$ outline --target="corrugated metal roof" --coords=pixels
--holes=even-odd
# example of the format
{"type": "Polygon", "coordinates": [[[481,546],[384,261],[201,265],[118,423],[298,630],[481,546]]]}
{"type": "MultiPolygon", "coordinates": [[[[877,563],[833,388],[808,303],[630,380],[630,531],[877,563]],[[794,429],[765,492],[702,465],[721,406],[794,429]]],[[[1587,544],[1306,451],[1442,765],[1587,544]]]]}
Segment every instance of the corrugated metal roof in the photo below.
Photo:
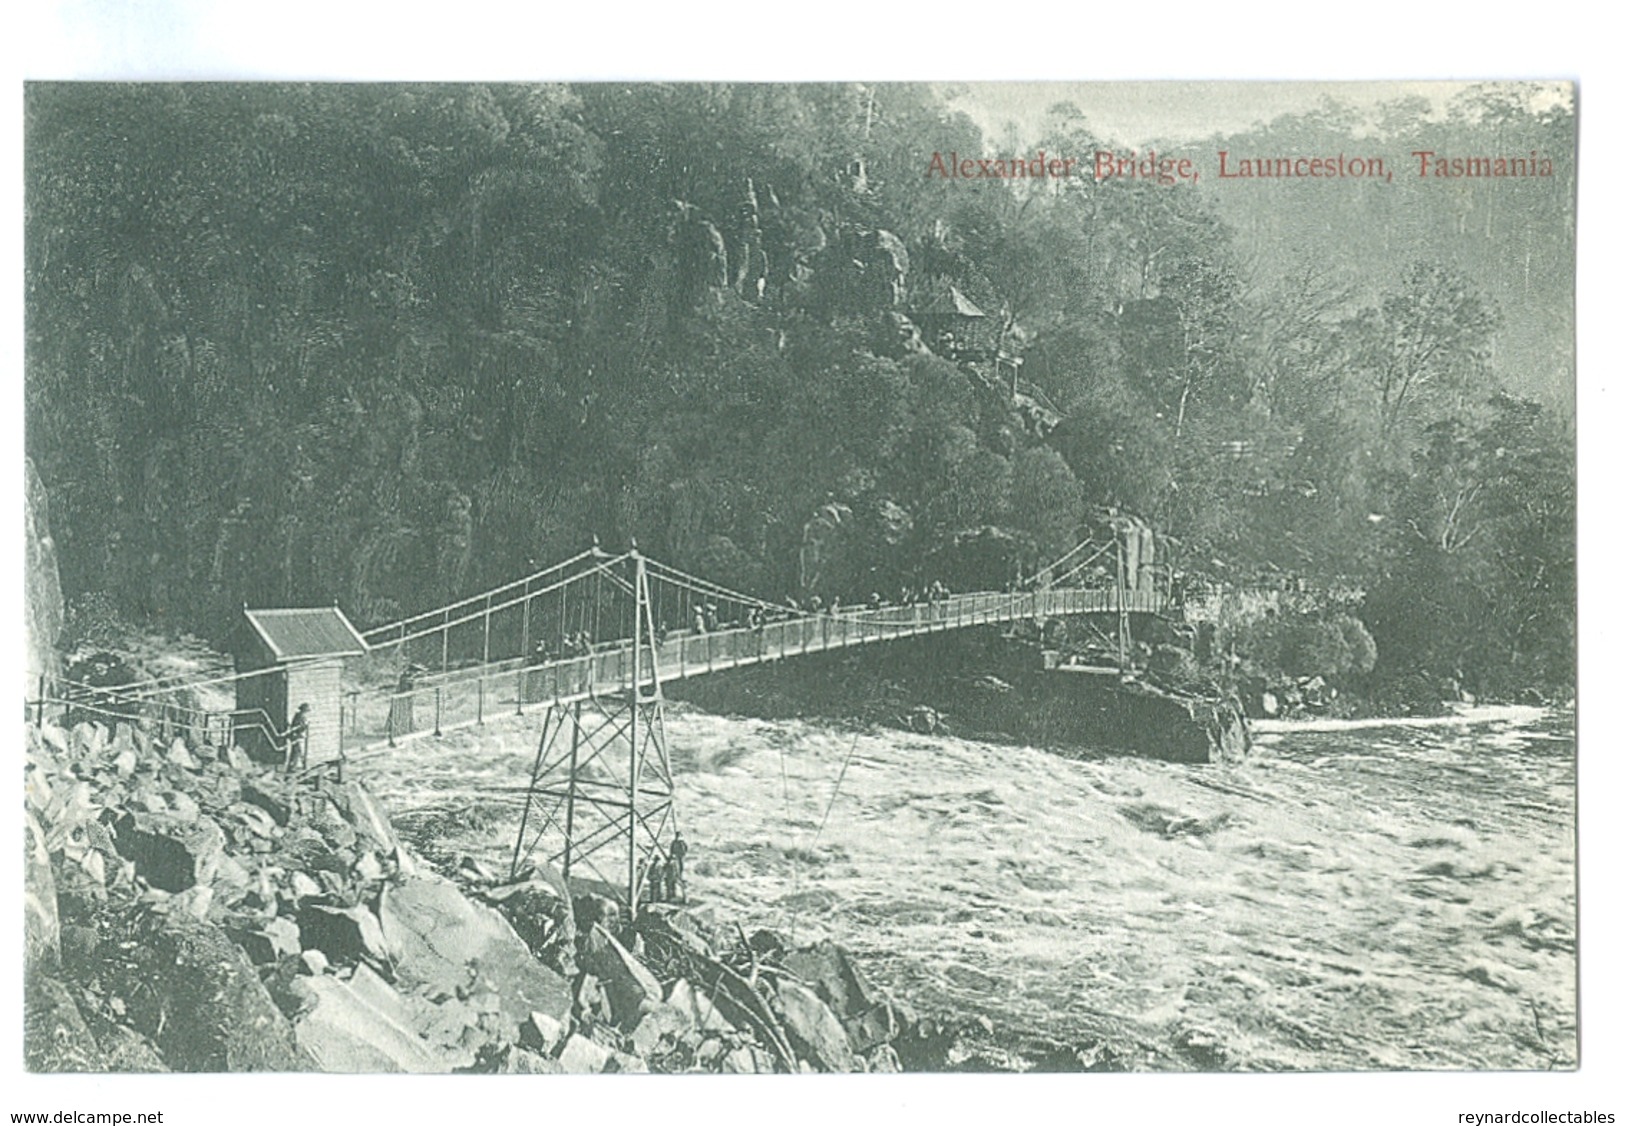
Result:
{"type": "Polygon", "coordinates": [[[950,294],[955,311],[961,316],[977,318],[986,317],[986,313],[954,286],[949,286],[950,294]]]}
{"type": "Polygon", "coordinates": [[[314,608],[245,610],[245,615],[251,626],[271,650],[278,662],[323,657],[357,656],[367,651],[367,645],[338,607],[314,608]]]}
{"type": "Polygon", "coordinates": [[[952,315],[964,318],[985,318],[989,316],[954,285],[948,285],[946,293],[939,291],[918,310],[918,314],[930,316],[952,315]]]}

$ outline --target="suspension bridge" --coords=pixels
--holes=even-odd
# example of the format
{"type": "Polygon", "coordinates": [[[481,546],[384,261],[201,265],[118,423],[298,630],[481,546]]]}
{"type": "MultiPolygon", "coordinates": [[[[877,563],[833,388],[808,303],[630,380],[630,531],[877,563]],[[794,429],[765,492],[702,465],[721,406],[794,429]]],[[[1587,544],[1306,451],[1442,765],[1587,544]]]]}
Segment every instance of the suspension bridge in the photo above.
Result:
{"type": "Polygon", "coordinates": [[[1003,591],[951,592],[939,584],[903,600],[815,608],[770,602],[665,565],[633,548],[616,554],[594,548],[478,595],[357,633],[334,607],[330,611],[357,647],[339,651],[347,659],[320,662],[319,628],[293,639],[306,668],[331,668],[332,699],[318,699],[309,727],[290,736],[288,716],[299,658],[279,662],[217,676],[101,687],[63,680],[41,684],[34,718],[42,722],[48,706],[83,716],[141,723],[212,745],[284,747],[291,737],[303,741],[316,770],[365,761],[406,741],[540,713],[543,721],[510,867],[516,876],[538,853],[569,877],[584,867],[620,896],[633,914],[646,899],[650,865],[670,863],[675,820],[661,686],[675,680],[947,631],[1064,617],[1113,620],[1120,661],[1128,641],[1130,614],[1161,614],[1172,601],[1166,572],[1142,562],[1131,537],[1118,534],[1103,541],[1085,540],[1022,583],[1003,591]],[[607,851],[614,871],[600,865],[607,851]]]}

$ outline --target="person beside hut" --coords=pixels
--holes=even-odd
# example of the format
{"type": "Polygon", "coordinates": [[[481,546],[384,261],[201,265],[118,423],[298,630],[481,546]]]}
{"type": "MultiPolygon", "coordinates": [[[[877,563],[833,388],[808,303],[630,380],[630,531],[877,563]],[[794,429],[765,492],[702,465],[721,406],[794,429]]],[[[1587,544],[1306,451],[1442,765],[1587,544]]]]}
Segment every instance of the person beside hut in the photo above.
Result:
{"type": "Polygon", "coordinates": [[[310,708],[309,702],[300,704],[287,729],[282,734],[285,749],[284,770],[291,773],[308,765],[309,716],[310,708]]]}

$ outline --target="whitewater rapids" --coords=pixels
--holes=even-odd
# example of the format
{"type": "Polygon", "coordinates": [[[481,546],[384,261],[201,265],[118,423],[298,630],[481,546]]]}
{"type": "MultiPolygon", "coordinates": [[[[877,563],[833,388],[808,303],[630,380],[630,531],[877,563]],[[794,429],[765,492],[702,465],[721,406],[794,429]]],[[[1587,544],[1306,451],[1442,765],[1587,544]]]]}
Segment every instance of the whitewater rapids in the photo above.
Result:
{"type": "MultiPolygon", "coordinates": [[[[1572,1068],[1576,1060],[1575,803],[1572,714],[1520,711],[1440,728],[1385,724],[1261,734],[1252,759],[1232,767],[1174,765],[1128,756],[994,744],[891,730],[719,716],[672,704],[666,720],[694,898],[749,927],[772,927],[801,942],[828,936],[854,949],[883,984],[923,1009],[986,1017],[1009,1043],[1098,1041],[1159,1049],[1157,1065],[1279,1070],[1572,1068]]],[[[417,741],[361,767],[413,835],[443,859],[464,853],[505,869],[541,719],[417,741]]]]}

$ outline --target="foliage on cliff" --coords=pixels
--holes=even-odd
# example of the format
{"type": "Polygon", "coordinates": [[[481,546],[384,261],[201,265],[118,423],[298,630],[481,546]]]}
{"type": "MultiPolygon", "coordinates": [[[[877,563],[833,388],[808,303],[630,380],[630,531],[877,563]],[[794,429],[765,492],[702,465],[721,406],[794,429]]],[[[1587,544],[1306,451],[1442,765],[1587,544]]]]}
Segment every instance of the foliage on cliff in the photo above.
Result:
{"type": "MultiPolygon", "coordinates": [[[[125,615],[222,637],[239,605],[340,603],[363,623],[441,603],[575,551],[595,532],[727,583],[777,597],[809,584],[849,597],[919,579],[919,562],[969,530],[999,528],[1033,560],[1059,554],[1092,503],[1137,510],[1182,542],[1187,568],[1274,569],[1371,585],[1386,624],[1372,623],[1385,661],[1500,660],[1559,675],[1572,661],[1572,437],[1530,401],[1494,396],[1497,311],[1476,258],[1410,264],[1407,246],[1359,263],[1355,287],[1226,223],[1208,190],[1086,178],[1013,185],[927,177],[933,152],[988,150],[975,124],[929,87],[609,86],[31,86],[27,100],[27,442],[50,495],[66,594],[106,591],[125,615]],[[1516,596],[1516,620],[1485,613],[1516,596]],[[809,542],[827,565],[807,572],[809,542]]],[[[1471,237],[1573,250],[1556,184],[1405,195],[1438,226],[1463,201],[1494,200],[1497,220],[1471,237]]],[[[1479,145],[1536,132],[1560,152],[1574,116],[1470,95],[1431,134],[1479,145]]],[[[1076,109],[1058,106],[1040,143],[1053,152],[1089,153],[1100,143],[1076,109]]],[[[1323,114],[1318,139],[1355,128],[1323,114]]],[[[1275,141],[1302,122],[1260,128],[1275,141]]]]}

